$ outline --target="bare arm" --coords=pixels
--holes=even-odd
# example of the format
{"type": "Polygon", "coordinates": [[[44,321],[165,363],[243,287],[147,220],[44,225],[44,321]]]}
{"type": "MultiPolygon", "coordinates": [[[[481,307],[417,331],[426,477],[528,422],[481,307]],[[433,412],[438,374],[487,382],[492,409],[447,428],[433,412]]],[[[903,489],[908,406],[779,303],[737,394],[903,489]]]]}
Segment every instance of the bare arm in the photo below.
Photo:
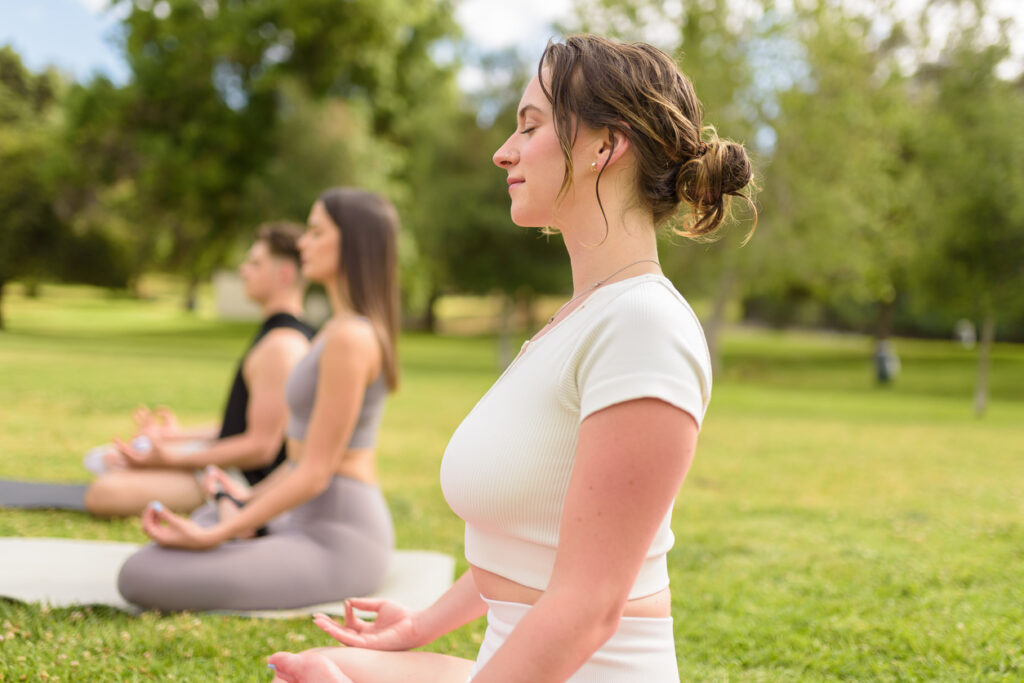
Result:
{"type": "Polygon", "coordinates": [[[168,436],[163,436],[162,440],[166,441],[172,444],[177,441],[192,441],[199,440],[204,441],[217,439],[221,427],[214,422],[209,424],[180,428],[175,434],[168,436]]]}
{"type": "Polygon", "coordinates": [[[270,465],[280,450],[288,415],[285,399],[285,385],[292,368],[308,350],[308,342],[299,334],[289,329],[270,332],[252,352],[246,361],[243,371],[249,391],[249,397],[246,413],[246,432],[217,440],[207,448],[194,453],[177,453],[175,458],[184,468],[199,468],[206,465],[233,466],[248,469],[270,465]]]}
{"type": "Polygon", "coordinates": [[[197,451],[191,451],[176,443],[180,437],[175,436],[173,440],[154,437],[149,452],[139,452],[129,446],[119,445],[131,465],[139,467],[198,469],[208,465],[231,466],[249,469],[270,465],[280,450],[288,414],[285,399],[285,387],[290,370],[308,350],[308,343],[302,335],[292,330],[273,330],[250,353],[243,367],[243,372],[249,392],[246,414],[247,429],[242,433],[221,439],[215,439],[207,447],[197,451]]]}
{"type": "Polygon", "coordinates": [[[631,589],[656,532],[683,481],[694,454],[698,429],[691,415],[659,400],[647,398],[614,405],[591,415],[581,424],[573,473],[562,517],[558,551],[550,586],[474,680],[483,683],[502,681],[564,681],[578,669],[616,630],[631,589]]]}

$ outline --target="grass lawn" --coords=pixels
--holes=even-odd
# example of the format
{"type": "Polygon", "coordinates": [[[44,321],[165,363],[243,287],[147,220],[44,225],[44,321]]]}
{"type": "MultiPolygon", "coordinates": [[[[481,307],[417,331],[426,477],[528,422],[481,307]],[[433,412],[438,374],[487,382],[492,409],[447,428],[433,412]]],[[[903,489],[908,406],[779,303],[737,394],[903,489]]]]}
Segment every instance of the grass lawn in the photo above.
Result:
{"type": "MultiPolygon", "coordinates": [[[[1024,680],[1024,347],[997,346],[994,359],[990,413],[980,421],[970,414],[975,356],[951,343],[898,340],[904,370],[896,385],[881,390],[871,383],[870,340],[851,336],[735,330],[725,338],[725,359],[694,466],[677,502],[673,522],[677,542],[669,557],[679,669],[683,680],[724,681],[1024,680]]],[[[46,288],[39,300],[7,297],[8,331],[0,333],[0,478],[86,481],[79,459],[87,448],[130,429],[129,411],[138,401],[173,404],[185,422],[216,417],[236,360],[254,327],[179,313],[170,297],[148,302],[110,298],[85,288],[46,288]]],[[[331,644],[308,620],[259,620],[190,614],[127,616],[109,609],[49,609],[0,601],[0,680],[269,680],[263,658],[273,651],[331,644]]],[[[402,339],[403,388],[388,405],[379,446],[381,474],[402,547],[434,549],[454,554],[462,572],[462,523],[447,509],[438,486],[438,467],[448,436],[497,375],[495,340],[408,335],[402,339]]],[[[103,522],[72,512],[0,510],[0,534],[143,541],[137,521],[103,522]]],[[[482,624],[472,624],[428,648],[472,657],[482,635],[482,624]]]]}

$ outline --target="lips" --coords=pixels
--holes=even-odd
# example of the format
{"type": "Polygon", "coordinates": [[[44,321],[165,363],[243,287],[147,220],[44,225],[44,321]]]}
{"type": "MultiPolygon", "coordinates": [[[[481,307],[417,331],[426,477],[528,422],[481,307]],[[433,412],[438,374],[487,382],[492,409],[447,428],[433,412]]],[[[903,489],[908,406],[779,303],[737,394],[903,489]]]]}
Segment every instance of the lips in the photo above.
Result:
{"type": "Polygon", "coordinates": [[[507,177],[507,183],[510,188],[516,185],[521,184],[525,182],[523,178],[507,177]]]}

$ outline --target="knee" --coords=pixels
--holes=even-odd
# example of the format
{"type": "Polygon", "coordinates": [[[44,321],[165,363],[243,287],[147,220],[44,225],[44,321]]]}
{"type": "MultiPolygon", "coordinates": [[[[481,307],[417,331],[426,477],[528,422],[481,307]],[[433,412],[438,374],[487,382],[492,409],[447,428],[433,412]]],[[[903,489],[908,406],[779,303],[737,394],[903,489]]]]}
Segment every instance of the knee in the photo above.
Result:
{"type": "Polygon", "coordinates": [[[130,603],[144,607],[149,606],[148,593],[146,589],[146,579],[145,572],[141,572],[137,561],[138,553],[127,559],[119,572],[117,580],[117,588],[122,597],[130,603]]]}
{"type": "Polygon", "coordinates": [[[118,488],[109,476],[100,476],[87,488],[84,498],[84,504],[88,512],[96,516],[107,517],[123,516],[127,514],[116,505],[118,492],[118,488]]]}

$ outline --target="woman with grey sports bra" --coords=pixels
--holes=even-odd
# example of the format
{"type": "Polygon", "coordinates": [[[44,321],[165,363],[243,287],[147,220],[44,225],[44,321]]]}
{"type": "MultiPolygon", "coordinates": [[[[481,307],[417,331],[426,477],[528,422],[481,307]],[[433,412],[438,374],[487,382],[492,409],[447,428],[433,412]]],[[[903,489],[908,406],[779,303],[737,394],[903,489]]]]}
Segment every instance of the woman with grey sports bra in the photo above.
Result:
{"type": "Polygon", "coordinates": [[[324,286],[334,313],[318,334],[308,355],[295,366],[285,387],[290,416],[287,432],[288,460],[252,490],[233,484],[219,472],[212,472],[207,478],[224,486],[213,501],[186,520],[154,501],[143,513],[142,528],[155,542],[128,558],[121,570],[117,586],[126,600],[143,607],[165,610],[258,609],[296,608],[373,593],[384,578],[395,541],[391,517],[376,480],[374,448],[386,394],[397,387],[397,215],[391,204],[377,195],[350,188],[337,188],[324,192],[311,209],[307,231],[299,241],[303,276],[324,286]]]}

